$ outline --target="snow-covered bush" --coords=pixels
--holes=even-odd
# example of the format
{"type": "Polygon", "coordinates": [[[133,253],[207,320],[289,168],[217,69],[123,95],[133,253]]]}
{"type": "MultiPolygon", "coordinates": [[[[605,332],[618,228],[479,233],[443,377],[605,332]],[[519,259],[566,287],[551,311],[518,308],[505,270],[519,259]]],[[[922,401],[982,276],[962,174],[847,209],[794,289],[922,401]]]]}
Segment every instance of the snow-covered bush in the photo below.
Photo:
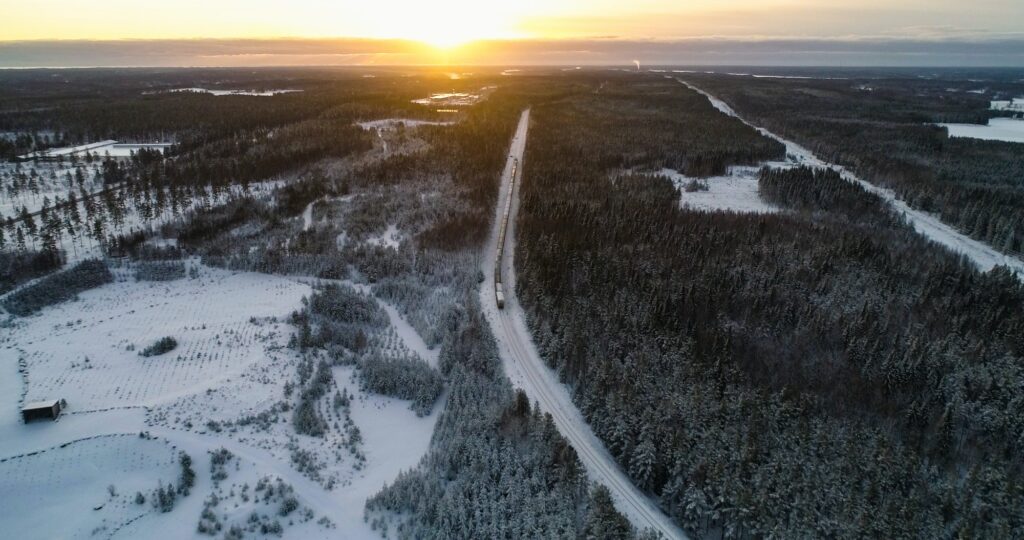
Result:
{"type": "Polygon", "coordinates": [[[149,346],[142,350],[139,354],[144,357],[158,356],[174,350],[177,346],[177,342],[173,337],[167,336],[162,338],[161,338],[149,346]]]}

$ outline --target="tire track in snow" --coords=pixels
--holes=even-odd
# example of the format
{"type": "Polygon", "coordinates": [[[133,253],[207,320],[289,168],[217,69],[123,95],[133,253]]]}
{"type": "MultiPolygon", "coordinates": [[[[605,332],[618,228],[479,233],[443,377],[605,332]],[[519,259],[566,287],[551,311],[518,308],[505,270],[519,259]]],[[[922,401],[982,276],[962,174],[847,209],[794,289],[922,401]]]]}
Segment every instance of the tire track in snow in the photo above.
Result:
{"type": "Polygon", "coordinates": [[[1024,261],[1016,257],[1002,253],[985,243],[971,238],[940,220],[938,216],[912,208],[891,189],[880,187],[860,178],[844,167],[820,159],[808,149],[792,141],[783,138],[746,120],[726,103],[698,87],[684,80],[676,78],[678,82],[707,98],[714,107],[724,114],[736,118],[765,136],[778,141],[786,146],[787,154],[795,156],[800,164],[816,168],[833,168],[847,181],[858,184],[866,190],[879,196],[888,202],[893,209],[903,214],[918,233],[958,254],[965,256],[977,266],[981,271],[986,272],[999,265],[1008,266],[1020,280],[1024,280],[1024,261]]]}
{"type": "Polygon", "coordinates": [[[480,294],[482,307],[497,340],[505,370],[515,386],[523,389],[531,399],[539,403],[542,410],[550,414],[560,432],[572,445],[591,479],[606,486],[610,491],[616,507],[639,529],[651,528],[667,539],[685,539],[686,535],[646,494],[640,491],[620,468],[572,402],[568,389],[544,363],[537,351],[525,322],[524,314],[515,295],[514,253],[515,237],[515,217],[519,204],[518,194],[510,192],[512,166],[515,158],[522,164],[529,121],[529,108],[522,113],[503,174],[497,214],[486,249],[482,267],[485,278],[480,294]],[[509,196],[513,197],[507,233],[507,243],[502,268],[503,287],[506,297],[504,310],[497,310],[494,293],[495,252],[503,202],[509,196]]]}

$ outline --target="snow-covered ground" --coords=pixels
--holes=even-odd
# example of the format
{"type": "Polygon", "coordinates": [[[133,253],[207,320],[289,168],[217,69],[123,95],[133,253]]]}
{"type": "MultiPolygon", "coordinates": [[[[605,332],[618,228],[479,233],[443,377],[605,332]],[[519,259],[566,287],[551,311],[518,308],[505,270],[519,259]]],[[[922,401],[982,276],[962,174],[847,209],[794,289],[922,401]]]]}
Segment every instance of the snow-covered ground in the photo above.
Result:
{"type": "Polygon", "coordinates": [[[1020,143],[1024,143],[1024,120],[1009,118],[991,118],[986,125],[971,124],[941,123],[937,125],[947,128],[950,137],[959,137],[989,140],[995,140],[1020,143]]]}
{"type": "Polygon", "coordinates": [[[412,103],[429,106],[464,107],[475,105],[483,98],[482,94],[476,93],[452,92],[450,93],[435,93],[426,98],[412,100],[412,103]]]}
{"type": "Polygon", "coordinates": [[[385,310],[396,333],[409,350],[417,355],[425,361],[432,367],[436,369],[439,367],[439,348],[431,349],[416,331],[399,312],[395,306],[388,302],[378,299],[378,301],[385,310]]]}
{"type": "MultiPolygon", "coordinates": [[[[253,511],[281,522],[285,538],[380,538],[363,519],[364,502],[404,470],[413,468],[426,452],[442,406],[419,418],[406,401],[362,392],[351,365],[332,368],[336,389],[351,397],[348,407],[323,414],[332,422],[352,421],[362,440],[349,448],[341,436],[318,438],[295,433],[287,407],[286,384],[292,384],[301,355],[286,345],[295,331],[285,320],[312,291],[308,280],[210,268],[192,261],[198,275],[167,282],[136,282],[128,269],[115,269],[116,282],[81,294],[78,300],[47,308],[35,316],[17,319],[0,336],[0,523],[15,531],[13,538],[145,537],[150,538],[202,538],[196,527],[205,508],[224,526],[248,527],[253,511]],[[178,480],[178,450],[191,455],[198,479],[194,490],[167,513],[134,502],[135,495],[178,480]],[[57,422],[20,423],[19,404],[41,396],[66,398],[69,407],[57,422]],[[257,482],[279,479],[300,505],[287,519],[276,514],[281,501],[255,493],[257,482]],[[223,481],[212,482],[209,452],[224,448],[233,456],[223,481]],[[163,336],[175,337],[178,347],[162,356],[142,357],[138,351],[163,336]],[[318,464],[315,470],[300,470],[297,453],[318,464]],[[66,520],[52,524],[55,508],[66,520]]],[[[393,325],[384,336],[386,347],[412,351],[436,365],[437,357],[391,305],[384,305],[393,325]]]]}
{"type": "Polygon", "coordinates": [[[382,247],[398,248],[400,244],[402,236],[401,233],[395,224],[389,224],[386,230],[379,235],[367,239],[367,243],[378,245],[382,247]]]}
{"type": "Polygon", "coordinates": [[[307,204],[302,213],[303,225],[303,231],[308,231],[313,223],[313,219],[312,214],[314,205],[322,199],[316,199],[307,204]]]}
{"type": "Polygon", "coordinates": [[[991,103],[991,109],[996,110],[1007,111],[1024,112],[1024,97],[1019,97],[1009,100],[993,100],[991,103]]]}
{"type": "Polygon", "coordinates": [[[24,160],[38,157],[82,156],[86,154],[91,154],[99,158],[108,157],[128,157],[142,149],[155,150],[162,153],[173,144],[169,142],[151,143],[119,143],[113,140],[107,140],[98,142],[75,146],[49,149],[21,156],[24,160]]]}
{"type": "Polygon", "coordinates": [[[135,432],[121,435],[107,435],[71,442],[61,446],[45,449],[31,455],[11,458],[0,463],[0,523],[3,527],[2,536],[13,539],[109,537],[119,528],[131,522],[145,523],[160,511],[145,502],[139,504],[134,500],[137,493],[149,493],[160,485],[176,482],[179,474],[178,455],[166,441],[140,438],[135,432]]]}
{"type": "Polygon", "coordinates": [[[283,346],[290,328],[284,323],[256,325],[249,318],[286,317],[311,290],[295,282],[254,273],[236,273],[202,267],[198,279],[183,279],[170,282],[137,282],[131,278],[80,294],[79,301],[47,309],[38,316],[16,320],[16,332],[1,344],[13,350],[28,368],[29,378],[26,402],[60,397],[68,400],[72,410],[80,411],[156,404],[183,394],[192,394],[216,387],[264,357],[266,346],[283,346]],[[138,352],[162,337],[171,336],[179,343],[173,352],[143,359],[138,352]]]}
{"type": "MultiPolygon", "coordinates": [[[[77,198],[80,194],[79,186],[73,178],[70,186],[67,179],[68,174],[75,175],[76,167],[69,163],[41,162],[39,163],[23,163],[19,165],[8,163],[0,163],[0,214],[3,218],[14,217],[24,208],[31,213],[40,210],[45,198],[52,204],[57,196],[66,201],[69,189],[73,189],[77,198]],[[36,192],[22,181],[18,181],[23,186],[16,192],[10,188],[19,172],[29,177],[35,174],[34,183],[36,192]]],[[[81,185],[87,192],[92,193],[102,189],[102,181],[98,174],[100,162],[87,165],[81,164],[83,182],[81,185]]]]}
{"type": "Polygon", "coordinates": [[[669,539],[685,538],[685,534],[657,507],[653,501],[634,486],[590,428],[572,401],[567,387],[559,382],[557,375],[544,364],[537,351],[525,322],[525,316],[514,294],[515,286],[514,261],[515,216],[519,205],[518,194],[509,192],[513,158],[523,160],[529,121],[529,109],[522,114],[503,174],[497,214],[484,253],[482,268],[485,279],[481,286],[480,295],[481,305],[495,335],[505,370],[513,384],[526,392],[530,399],[536,401],[544,412],[550,413],[559,431],[575,449],[591,480],[598,482],[608,487],[618,509],[639,529],[653,528],[669,539]],[[514,197],[507,233],[506,259],[501,262],[506,298],[505,309],[497,310],[494,296],[494,276],[496,248],[500,215],[507,197],[514,197]]]}
{"type": "Polygon", "coordinates": [[[895,194],[893,190],[877,186],[858,177],[844,167],[821,160],[806,148],[750,123],[737,114],[728,104],[680,78],[678,82],[707,97],[714,107],[723,113],[737,118],[761,133],[784,144],[790,161],[811,167],[835,169],[846,180],[860,185],[870,192],[877,194],[885,200],[898,212],[904,215],[917,232],[929,239],[967,257],[982,271],[988,271],[998,265],[1007,266],[1019,276],[1024,279],[1024,260],[1001,253],[983,242],[971,238],[961,233],[951,226],[942,222],[938,216],[912,208],[895,194]]]}
{"type": "MultiPolygon", "coordinates": [[[[761,167],[749,166],[730,167],[726,175],[699,179],[687,176],[672,169],[663,169],[655,174],[669,177],[680,191],[682,207],[699,211],[727,211],[757,213],[772,213],[780,211],[779,208],[764,201],[759,197],[758,182],[758,175],[761,167]],[[707,189],[688,191],[687,187],[693,182],[697,182],[707,187],[707,189]]],[[[770,162],[763,165],[779,168],[792,165],[784,162],[770,162]]]]}
{"type": "Polygon", "coordinates": [[[448,121],[434,121],[399,118],[389,118],[370,121],[366,121],[357,123],[358,126],[366,130],[375,129],[394,129],[399,126],[403,126],[407,128],[413,128],[426,125],[437,126],[443,126],[452,125],[456,122],[448,121]]]}
{"type": "MultiPolygon", "coordinates": [[[[189,201],[175,214],[168,204],[161,213],[154,215],[148,220],[143,219],[133,204],[128,204],[121,223],[112,223],[109,214],[104,213],[104,222],[107,234],[122,234],[133,230],[158,229],[160,225],[177,219],[181,214],[208,205],[217,205],[243,193],[241,186],[233,186],[217,195],[207,190],[208,195],[204,198],[196,198],[189,201]]],[[[104,257],[100,246],[85,232],[84,225],[76,238],[72,239],[65,229],[61,229],[57,242],[58,247],[64,251],[66,265],[88,258],[104,257]]],[[[274,190],[284,183],[280,180],[272,180],[248,185],[248,194],[257,197],[269,197],[274,190]]],[[[30,194],[14,198],[15,202],[30,199],[37,208],[41,205],[42,195],[34,197],[30,194]]],[[[38,238],[26,237],[27,247],[34,249],[39,247],[38,238]]],[[[83,201],[79,203],[79,214],[85,219],[87,215],[83,201]]],[[[51,194],[61,195],[60,187],[51,187],[51,194]]],[[[101,191],[102,187],[94,187],[93,194],[101,191]]],[[[17,202],[7,203],[16,208],[20,208],[17,202]]],[[[99,186],[97,179],[90,185],[99,186]]],[[[99,199],[94,197],[93,201],[100,205],[99,199]]],[[[54,186],[61,185],[57,181],[54,186]]]]}
{"type": "Polygon", "coordinates": [[[304,90],[298,89],[282,89],[260,90],[226,90],[210,89],[198,87],[186,88],[175,89],[167,91],[172,93],[177,92],[207,93],[216,96],[249,96],[268,97],[283,94],[302,92],[304,90]]]}

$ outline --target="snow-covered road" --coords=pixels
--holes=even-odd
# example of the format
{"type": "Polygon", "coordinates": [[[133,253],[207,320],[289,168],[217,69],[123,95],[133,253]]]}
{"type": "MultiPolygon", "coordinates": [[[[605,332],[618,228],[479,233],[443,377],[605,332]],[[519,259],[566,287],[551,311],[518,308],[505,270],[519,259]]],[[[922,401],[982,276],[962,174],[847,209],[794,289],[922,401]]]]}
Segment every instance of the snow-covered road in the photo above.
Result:
{"type": "Polygon", "coordinates": [[[707,97],[714,107],[725,114],[737,118],[766,136],[781,142],[786,146],[787,154],[794,156],[800,163],[810,167],[835,169],[846,180],[860,185],[870,192],[878,195],[887,201],[898,212],[903,214],[916,231],[931,240],[967,257],[982,271],[988,271],[998,265],[1007,266],[1017,274],[1018,278],[1024,279],[1024,262],[1020,259],[1000,252],[983,242],[970,238],[949,225],[942,222],[938,216],[912,208],[892,190],[880,187],[860,178],[844,167],[824,161],[813,154],[810,150],[751,123],[742,117],[726,103],[705,91],[681,79],[676,80],[691,89],[707,97]]]}
{"type": "Polygon", "coordinates": [[[485,251],[482,267],[485,279],[481,287],[481,304],[496,338],[506,372],[515,386],[524,390],[530,399],[538,403],[543,411],[551,414],[556,426],[577,452],[591,479],[604,485],[610,490],[616,506],[638,529],[650,528],[671,539],[686,538],[684,532],[661,511],[651,498],[634,486],[596,436],[572,402],[568,388],[559,381],[556,374],[546,366],[537,351],[525,322],[524,313],[516,298],[514,266],[515,218],[519,206],[518,193],[510,193],[511,177],[514,158],[522,164],[529,122],[528,108],[522,115],[510,149],[510,154],[503,172],[496,217],[485,251]],[[494,275],[496,247],[500,215],[508,196],[514,197],[508,226],[505,256],[501,262],[506,301],[504,310],[497,310],[494,294],[494,275]]]}

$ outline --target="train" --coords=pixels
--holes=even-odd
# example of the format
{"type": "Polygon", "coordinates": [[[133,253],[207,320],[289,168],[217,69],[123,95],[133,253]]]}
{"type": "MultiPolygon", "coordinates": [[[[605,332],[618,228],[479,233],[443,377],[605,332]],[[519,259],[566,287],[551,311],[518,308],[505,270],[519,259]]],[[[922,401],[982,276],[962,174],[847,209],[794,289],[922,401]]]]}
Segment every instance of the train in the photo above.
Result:
{"type": "Polygon", "coordinates": [[[498,240],[496,249],[495,278],[494,276],[495,288],[495,300],[498,309],[503,309],[505,304],[505,297],[503,289],[501,270],[506,241],[506,234],[511,211],[513,196],[516,185],[519,163],[518,159],[513,157],[511,177],[508,193],[503,211],[500,219],[498,240]]]}

